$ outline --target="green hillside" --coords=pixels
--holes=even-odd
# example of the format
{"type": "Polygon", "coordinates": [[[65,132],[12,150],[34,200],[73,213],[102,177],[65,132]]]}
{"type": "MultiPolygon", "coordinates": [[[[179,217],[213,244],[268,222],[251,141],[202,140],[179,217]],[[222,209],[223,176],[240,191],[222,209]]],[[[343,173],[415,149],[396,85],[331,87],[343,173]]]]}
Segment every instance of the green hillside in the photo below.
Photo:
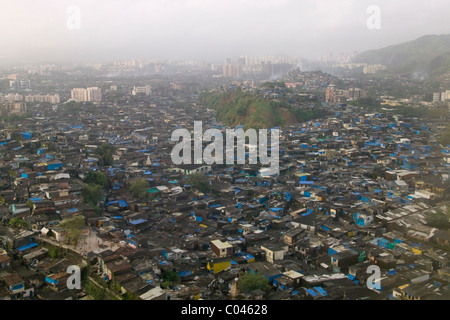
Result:
{"type": "Polygon", "coordinates": [[[373,64],[381,64],[386,66],[389,73],[411,74],[416,73],[424,73],[431,77],[438,76],[450,72],[450,35],[428,35],[412,41],[376,50],[372,50],[361,53],[355,58],[354,62],[373,64]]]}
{"type": "Polygon", "coordinates": [[[213,92],[204,94],[200,97],[200,101],[203,105],[216,110],[216,116],[218,120],[230,126],[244,125],[244,128],[250,128],[259,129],[294,124],[303,121],[307,121],[321,116],[325,113],[319,107],[309,108],[305,108],[293,106],[288,103],[283,99],[270,99],[260,95],[245,93],[240,90],[224,93],[213,92]]]}

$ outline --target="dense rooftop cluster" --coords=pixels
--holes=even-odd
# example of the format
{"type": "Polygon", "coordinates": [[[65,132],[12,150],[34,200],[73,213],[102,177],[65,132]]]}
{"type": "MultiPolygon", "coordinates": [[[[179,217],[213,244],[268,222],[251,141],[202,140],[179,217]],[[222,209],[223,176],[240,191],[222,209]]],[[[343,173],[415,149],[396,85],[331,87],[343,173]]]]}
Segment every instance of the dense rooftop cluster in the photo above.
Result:
{"type": "MultiPolygon", "coordinates": [[[[0,146],[0,221],[0,260],[1,298],[76,299],[118,299],[129,298],[152,299],[393,299],[449,299],[448,211],[450,149],[438,143],[436,137],[446,126],[445,120],[426,120],[401,116],[391,111],[371,112],[359,107],[345,104],[329,108],[330,116],[281,128],[279,174],[267,176],[260,165],[175,165],[171,158],[171,133],[178,128],[193,130],[194,121],[203,121],[203,130],[211,128],[226,129],[225,125],[216,121],[214,112],[199,104],[197,94],[188,91],[171,95],[156,91],[149,97],[130,99],[119,105],[107,101],[94,103],[74,103],[31,107],[18,126],[2,123],[0,146]],[[265,290],[247,290],[237,282],[247,274],[261,274],[269,285],[265,290]],[[78,264],[83,270],[82,290],[67,289],[67,267],[78,264]],[[381,279],[378,287],[369,289],[367,284],[371,264],[381,269],[381,279]]],[[[316,89],[325,90],[320,73],[316,89]]],[[[273,93],[273,88],[259,89],[258,94],[273,93]]]]}

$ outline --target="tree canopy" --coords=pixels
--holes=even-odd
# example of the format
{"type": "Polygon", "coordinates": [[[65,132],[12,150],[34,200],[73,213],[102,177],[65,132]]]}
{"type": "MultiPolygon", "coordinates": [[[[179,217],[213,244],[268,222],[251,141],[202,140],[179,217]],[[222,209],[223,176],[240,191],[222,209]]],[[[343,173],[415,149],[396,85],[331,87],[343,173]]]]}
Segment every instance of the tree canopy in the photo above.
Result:
{"type": "Polygon", "coordinates": [[[102,197],[103,193],[102,191],[102,187],[100,185],[91,183],[93,184],[89,184],[84,187],[82,193],[84,198],[84,202],[91,205],[95,207],[102,197]]]}
{"type": "Polygon", "coordinates": [[[446,229],[450,228],[450,224],[449,220],[450,210],[447,210],[447,212],[439,211],[441,212],[432,213],[428,215],[427,220],[429,226],[440,229],[446,229]]]}
{"type": "Polygon", "coordinates": [[[148,195],[147,188],[148,190],[149,185],[148,181],[145,179],[139,179],[132,182],[131,183],[129,189],[136,197],[142,199],[146,199],[148,195]]]}
{"type": "Polygon", "coordinates": [[[240,276],[238,284],[239,284],[240,288],[243,293],[247,293],[258,289],[266,292],[270,291],[271,287],[268,279],[263,276],[263,275],[256,273],[245,273],[244,275],[240,276]]]}
{"type": "Polygon", "coordinates": [[[194,174],[188,175],[186,179],[186,183],[196,189],[204,193],[208,193],[211,192],[211,186],[209,182],[209,179],[204,175],[200,173],[196,173],[194,174]]]}
{"type": "Polygon", "coordinates": [[[106,176],[103,172],[99,171],[94,171],[90,170],[87,174],[84,180],[84,182],[88,183],[89,184],[95,184],[100,186],[103,188],[105,188],[107,186],[108,180],[106,176]]]}
{"type": "Polygon", "coordinates": [[[24,219],[16,217],[14,217],[9,220],[9,225],[14,228],[23,229],[28,229],[29,227],[29,225],[24,219]]]}
{"type": "Polygon", "coordinates": [[[63,220],[60,222],[59,227],[63,228],[64,229],[66,233],[66,237],[69,243],[72,244],[76,245],[81,236],[81,233],[85,226],[85,220],[84,216],[80,215],[74,217],[63,220]]]}
{"type": "Polygon", "coordinates": [[[105,166],[110,166],[112,165],[114,160],[113,157],[115,150],[114,146],[113,146],[109,144],[103,144],[98,147],[97,148],[95,153],[100,157],[100,165],[105,166]]]}

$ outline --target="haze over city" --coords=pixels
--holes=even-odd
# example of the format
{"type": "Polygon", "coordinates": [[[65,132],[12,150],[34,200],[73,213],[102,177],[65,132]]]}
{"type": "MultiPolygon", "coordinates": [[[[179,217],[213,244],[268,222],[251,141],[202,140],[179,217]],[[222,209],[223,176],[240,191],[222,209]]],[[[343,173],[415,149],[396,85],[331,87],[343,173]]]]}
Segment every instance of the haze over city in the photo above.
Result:
{"type": "Polygon", "coordinates": [[[20,60],[27,62],[54,61],[99,61],[134,58],[151,59],[200,59],[220,61],[225,58],[245,54],[253,55],[284,54],[314,59],[327,52],[339,53],[370,50],[412,40],[427,34],[450,33],[448,21],[450,10],[447,2],[441,0],[397,2],[388,1],[324,0],[317,1],[271,0],[192,0],[108,1],[104,0],[42,1],[27,0],[18,2],[4,2],[0,11],[1,43],[0,62],[20,60]],[[371,13],[366,10],[371,6],[376,6],[380,9],[381,29],[371,29],[366,26],[371,13]],[[75,16],[79,24],[71,29],[67,21],[75,16]]]}

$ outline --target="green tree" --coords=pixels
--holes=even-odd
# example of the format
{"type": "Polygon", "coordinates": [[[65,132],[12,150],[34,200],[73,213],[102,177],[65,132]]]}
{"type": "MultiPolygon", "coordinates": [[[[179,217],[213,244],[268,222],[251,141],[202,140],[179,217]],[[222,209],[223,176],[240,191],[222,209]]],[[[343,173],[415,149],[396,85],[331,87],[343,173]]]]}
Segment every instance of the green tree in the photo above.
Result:
{"type": "Polygon", "coordinates": [[[29,229],[29,225],[24,219],[16,217],[14,217],[10,219],[9,224],[12,228],[23,229],[29,229]]]}
{"type": "Polygon", "coordinates": [[[187,184],[191,185],[194,188],[204,193],[208,193],[211,192],[211,186],[208,178],[204,175],[200,173],[196,173],[194,174],[188,175],[186,179],[187,184]]]}
{"type": "Polygon", "coordinates": [[[103,188],[105,188],[107,185],[108,181],[107,177],[103,172],[99,171],[94,171],[90,170],[87,174],[84,180],[84,182],[88,183],[89,184],[94,184],[99,185],[103,188]]]}
{"type": "Polygon", "coordinates": [[[429,226],[440,229],[446,229],[450,228],[450,224],[449,220],[450,210],[446,211],[448,212],[442,212],[444,211],[429,214],[427,217],[427,221],[429,225],[429,226]]]}
{"type": "Polygon", "coordinates": [[[163,270],[161,276],[162,274],[162,282],[161,287],[164,288],[169,288],[173,286],[181,281],[179,276],[177,272],[173,270],[163,270]]]}
{"type": "Polygon", "coordinates": [[[85,186],[84,187],[82,192],[84,199],[85,203],[89,204],[95,207],[100,199],[101,199],[103,194],[101,185],[96,184],[89,184],[85,186]]]}
{"type": "Polygon", "coordinates": [[[74,217],[63,220],[62,220],[58,226],[64,229],[66,233],[66,237],[70,244],[76,245],[78,242],[81,236],[82,231],[85,227],[85,220],[84,216],[80,215],[74,217]]]}
{"type": "Polygon", "coordinates": [[[255,273],[245,273],[244,275],[240,276],[238,283],[242,292],[247,293],[257,289],[262,290],[266,292],[270,291],[271,287],[268,279],[263,276],[263,275],[255,273]]]}
{"type": "Polygon", "coordinates": [[[97,148],[95,153],[100,157],[100,165],[105,166],[109,166],[113,165],[113,156],[115,152],[115,148],[112,145],[108,144],[102,144],[97,148]]]}
{"type": "Polygon", "coordinates": [[[56,247],[52,247],[50,248],[48,253],[51,258],[58,258],[59,256],[58,248],[56,247]]]}
{"type": "Polygon", "coordinates": [[[446,146],[450,145],[450,127],[448,127],[444,133],[438,138],[438,141],[441,145],[446,146]]]}
{"type": "Polygon", "coordinates": [[[129,189],[136,197],[141,199],[145,199],[148,197],[148,193],[147,190],[149,186],[148,181],[145,179],[137,179],[139,180],[134,180],[130,185],[129,189]]]}

